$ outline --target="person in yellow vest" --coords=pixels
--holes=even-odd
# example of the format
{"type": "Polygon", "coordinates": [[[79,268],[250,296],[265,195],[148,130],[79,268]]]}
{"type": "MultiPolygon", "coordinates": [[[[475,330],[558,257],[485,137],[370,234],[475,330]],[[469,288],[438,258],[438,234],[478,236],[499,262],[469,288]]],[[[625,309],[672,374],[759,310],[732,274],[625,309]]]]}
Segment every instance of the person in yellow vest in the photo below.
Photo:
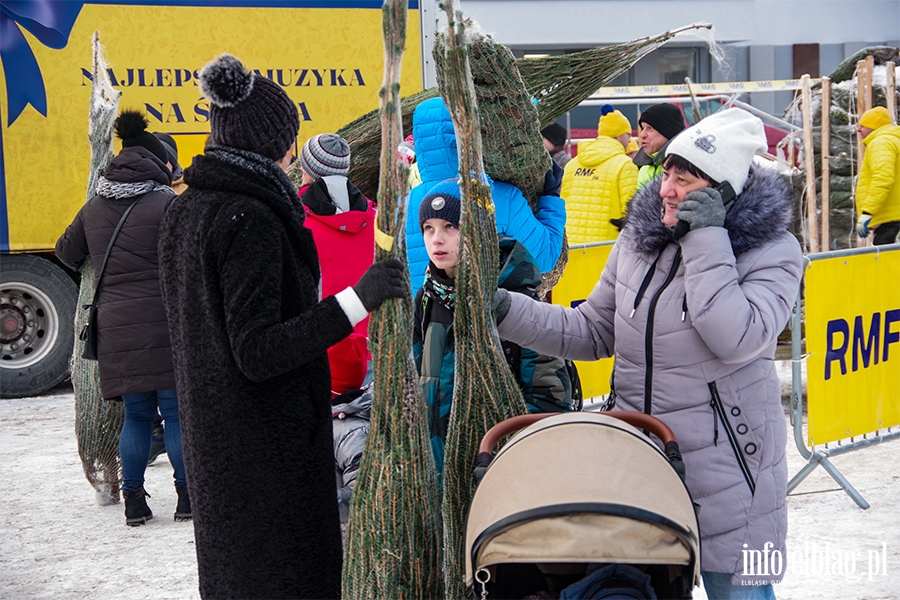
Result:
{"type": "Polygon", "coordinates": [[[883,107],[876,107],[867,111],[861,116],[857,130],[863,144],[866,148],[856,189],[856,205],[858,214],[857,231],[860,238],[867,238],[871,229],[874,233],[874,245],[894,244],[900,231],[900,125],[893,125],[889,111],[883,107]]]}
{"type": "Polygon", "coordinates": [[[566,229],[569,243],[575,244],[616,239],[619,227],[610,221],[619,222],[623,217],[627,203],[636,192],[638,169],[625,153],[625,148],[631,140],[632,128],[628,119],[611,105],[602,105],[597,139],[582,146],[577,155],[565,167],[560,194],[566,201],[567,219],[566,229]]]}

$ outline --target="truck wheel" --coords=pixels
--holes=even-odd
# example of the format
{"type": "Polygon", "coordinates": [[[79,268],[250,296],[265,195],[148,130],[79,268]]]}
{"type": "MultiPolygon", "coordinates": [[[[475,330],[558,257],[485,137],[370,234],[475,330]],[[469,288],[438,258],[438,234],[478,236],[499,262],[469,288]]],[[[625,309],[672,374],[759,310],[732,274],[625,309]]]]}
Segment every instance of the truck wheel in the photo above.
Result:
{"type": "Polygon", "coordinates": [[[15,398],[39,395],[59,383],[67,376],[74,343],[74,315],[78,294],[78,287],[62,268],[49,260],[33,255],[6,255],[1,258],[3,264],[0,270],[0,398],[15,398]]]}

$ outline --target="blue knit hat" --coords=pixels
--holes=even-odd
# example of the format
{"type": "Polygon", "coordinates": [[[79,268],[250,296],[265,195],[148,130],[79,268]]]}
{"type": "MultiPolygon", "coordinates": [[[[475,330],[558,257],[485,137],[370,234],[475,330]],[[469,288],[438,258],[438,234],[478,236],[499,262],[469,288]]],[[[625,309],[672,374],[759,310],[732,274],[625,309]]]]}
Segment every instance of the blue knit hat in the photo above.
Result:
{"type": "Polygon", "coordinates": [[[460,189],[457,182],[453,180],[446,180],[435,185],[424,197],[419,208],[419,220],[420,230],[424,227],[425,221],[432,218],[440,218],[459,227],[461,206],[460,197],[460,189]]]}

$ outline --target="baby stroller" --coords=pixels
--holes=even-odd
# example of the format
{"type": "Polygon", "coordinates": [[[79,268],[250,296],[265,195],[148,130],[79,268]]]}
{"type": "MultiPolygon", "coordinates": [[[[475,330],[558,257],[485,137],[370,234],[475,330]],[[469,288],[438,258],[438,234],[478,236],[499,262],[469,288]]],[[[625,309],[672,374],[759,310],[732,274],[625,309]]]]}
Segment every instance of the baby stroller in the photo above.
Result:
{"type": "Polygon", "coordinates": [[[684,467],[673,432],[662,421],[641,413],[614,411],[603,413],[577,412],[554,415],[534,414],[507,419],[489,430],[481,443],[475,477],[478,485],[468,514],[465,543],[467,585],[476,585],[475,593],[484,598],[688,598],[700,579],[698,522],[693,503],[683,481],[684,467]],[[491,450],[503,437],[519,431],[492,459],[491,450]],[[649,431],[665,443],[665,454],[642,430],[649,431]]]}

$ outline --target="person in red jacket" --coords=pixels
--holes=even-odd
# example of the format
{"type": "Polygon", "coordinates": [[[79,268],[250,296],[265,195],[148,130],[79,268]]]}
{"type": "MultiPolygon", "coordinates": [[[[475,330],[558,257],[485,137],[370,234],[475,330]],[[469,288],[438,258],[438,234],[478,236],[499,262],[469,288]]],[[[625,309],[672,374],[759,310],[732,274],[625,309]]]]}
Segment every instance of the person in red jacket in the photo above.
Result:
{"type": "MultiPolygon", "coordinates": [[[[346,177],[350,164],[350,151],[348,143],[337,134],[325,133],[310,138],[303,146],[299,159],[303,177],[298,194],[307,213],[306,226],[312,231],[319,257],[322,275],[322,296],[327,297],[355,284],[374,260],[375,206],[346,177]]],[[[361,388],[366,375],[370,358],[367,346],[368,317],[355,325],[353,334],[328,349],[328,354],[331,371],[333,396],[361,388]]]]}

